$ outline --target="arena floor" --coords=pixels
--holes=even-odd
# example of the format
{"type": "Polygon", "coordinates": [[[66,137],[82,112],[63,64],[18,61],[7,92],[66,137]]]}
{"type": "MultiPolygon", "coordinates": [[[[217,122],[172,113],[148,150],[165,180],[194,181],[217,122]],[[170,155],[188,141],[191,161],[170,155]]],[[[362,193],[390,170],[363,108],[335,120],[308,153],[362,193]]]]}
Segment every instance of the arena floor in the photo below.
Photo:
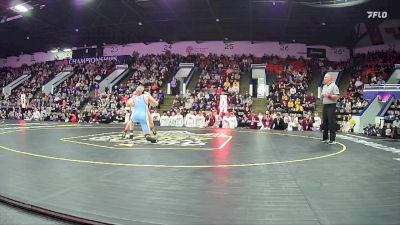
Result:
{"type": "Polygon", "coordinates": [[[320,132],[290,132],[213,129],[159,128],[158,144],[146,143],[138,132],[133,140],[124,140],[120,138],[121,125],[73,125],[53,123],[19,123],[5,122],[0,125],[0,194],[2,199],[8,199],[55,212],[105,223],[154,225],[165,224],[339,224],[347,225],[374,224],[400,224],[400,156],[392,151],[400,151],[400,143],[387,140],[373,139],[351,135],[339,135],[337,145],[332,146],[320,142],[320,132]]]}

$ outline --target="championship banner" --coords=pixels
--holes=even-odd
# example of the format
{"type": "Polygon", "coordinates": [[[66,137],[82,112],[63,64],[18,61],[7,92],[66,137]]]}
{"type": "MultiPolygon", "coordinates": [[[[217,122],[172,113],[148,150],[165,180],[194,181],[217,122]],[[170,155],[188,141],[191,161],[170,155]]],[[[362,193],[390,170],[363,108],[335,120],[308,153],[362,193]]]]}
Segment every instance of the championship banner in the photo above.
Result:
{"type": "Polygon", "coordinates": [[[128,63],[131,57],[128,55],[124,55],[122,56],[108,56],[98,57],[80,58],[74,58],[69,60],[69,64],[78,64],[95,63],[101,61],[115,61],[119,63],[117,64],[123,64],[128,63]]]}
{"type": "Polygon", "coordinates": [[[127,55],[123,55],[121,56],[109,56],[97,57],[77,58],[68,59],[60,60],[48,61],[45,63],[51,66],[58,65],[69,65],[78,64],[95,63],[101,61],[115,61],[119,64],[128,64],[131,59],[131,56],[127,55]]]}

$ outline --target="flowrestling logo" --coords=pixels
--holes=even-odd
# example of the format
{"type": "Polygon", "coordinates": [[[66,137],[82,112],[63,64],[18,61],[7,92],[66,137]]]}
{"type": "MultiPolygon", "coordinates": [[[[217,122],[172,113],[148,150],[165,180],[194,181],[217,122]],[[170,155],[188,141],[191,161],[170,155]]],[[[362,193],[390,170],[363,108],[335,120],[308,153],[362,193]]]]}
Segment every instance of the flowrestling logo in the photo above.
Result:
{"type": "Polygon", "coordinates": [[[375,19],[374,18],[384,19],[388,17],[388,13],[385,11],[367,11],[368,17],[369,18],[375,19]]]}

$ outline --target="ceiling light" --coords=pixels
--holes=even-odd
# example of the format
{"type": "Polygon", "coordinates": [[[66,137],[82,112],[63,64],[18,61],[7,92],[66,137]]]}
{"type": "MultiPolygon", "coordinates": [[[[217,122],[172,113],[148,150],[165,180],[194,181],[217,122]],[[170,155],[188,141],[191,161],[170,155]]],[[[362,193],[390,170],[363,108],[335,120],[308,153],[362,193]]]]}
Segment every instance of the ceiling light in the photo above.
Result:
{"type": "Polygon", "coordinates": [[[79,29],[77,28],[76,27],[75,32],[79,32],[79,29]]]}
{"type": "Polygon", "coordinates": [[[138,25],[141,26],[143,25],[142,22],[138,22],[138,25]]]}
{"type": "Polygon", "coordinates": [[[18,12],[27,12],[29,9],[25,6],[21,4],[19,5],[14,6],[14,9],[18,12]]]}
{"type": "Polygon", "coordinates": [[[220,19],[218,18],[216,18],[216,22],[220,22],[220,19]]]}
{"type": "Polygon", "coordinates": [[[68,52],[73,51],[69,48],[64,48],[63,50],[64,52],[68,52]]]}
{"type": "Polygon", "coordinates": [[[321,25],[325,26],[327,24],[324,22],[322,22],[321,25]]]}
{"type": "Polygon", "coordinates": [[[163,42],[163,39],[158,40],[161,42],[163,42]]]}
{"type": "Polygon", "coordinates": [[[28,36],[25,38],[28,40],[31,38],[28,36]]]}

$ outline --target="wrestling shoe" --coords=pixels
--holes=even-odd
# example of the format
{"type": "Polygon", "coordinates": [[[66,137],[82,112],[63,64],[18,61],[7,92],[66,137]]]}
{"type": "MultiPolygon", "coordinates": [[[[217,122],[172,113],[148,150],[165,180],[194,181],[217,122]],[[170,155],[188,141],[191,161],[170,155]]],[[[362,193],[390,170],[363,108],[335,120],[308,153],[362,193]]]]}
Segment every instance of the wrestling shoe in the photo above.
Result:
{"type": "Polygon", "coordinates": [[[155,135],[157,134],[157,131],[154,129],[156,128],[151,129],[151,130],[154,136],[155,135]]]}
{"type": "Polygon", "coordinates": [[[332,145],[336,145],[337,144],[336,141],[329,141],[328,144],[332,145]]]}
{"type": "Polygon", "coordinates": [[[153,137],[152,137],[149,135],[145,135],[146,140],[152,143],[156,143],[157,141],[157,139],[153,137]]]}
{"type": "Polygon", "coordinates": [[[121,135],[122,140],[123,139],[126,139],[127,138],[127,134],[124,130],[121,135]]]}

